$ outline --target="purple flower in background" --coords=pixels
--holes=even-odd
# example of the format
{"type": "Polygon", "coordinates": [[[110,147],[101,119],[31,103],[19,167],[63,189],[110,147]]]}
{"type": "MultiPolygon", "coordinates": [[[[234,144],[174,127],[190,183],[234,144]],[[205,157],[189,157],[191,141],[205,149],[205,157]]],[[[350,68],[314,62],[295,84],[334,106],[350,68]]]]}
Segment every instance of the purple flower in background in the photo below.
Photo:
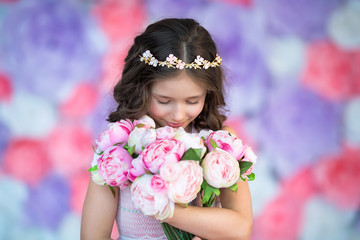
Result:
{"type": "Polygon", "coordinates": [[[330,14],[345,1],[341,0],[319,0],[315,1],[311,0],[304,0],[300,1],[296,0],[275,0],[271,1],[263,0],[259,2],[259,6],[265,11],[269,25],[270,30],[278,34],[292,34],[307,40],[322,39],[327,37],[327,24],[330,14]]]}
{"type": "Polygon", "coordinates": [[[101,56],[105,46],[102,36],[95,23],[86,12],[81,10],[77,5],[69,3],[69,1],[42,1],[41,4],[36,1],[23,1],[14,4],[7,11],[0,28],[0,52],[1,56],[0,61],[2,68],[14,81],[17,88],[26,90],[39,95],[57,99],[63,97],[76,82],[87,80],[96,80],[99,76],[101,56]]]}
{"type": "Polygon", "coordinates": [[[7,146],[10,141],[10,134],[11,134],[9,129],[6,125],[5,126],[1,120],[0,122],[0,167],[3,157],[3,153],[7,146]]]}
{"type": "Polygon", "coordinates": [[[298,87],[291,87],[276,89],[272,94],[264,111],[260,115],[256,125],[252,125],[253,130],[257,131],[258,139],[263,150],[272,157],[271,164],[280,177],[288,177],[301,168],[309,165],[322,155],[334,153],[339,150],[341,121],[342,116],[340,107],[323,99],[311,92],[298,87]]]}
{"type": "Polygon", "coordinates": [[[197,20],[211,33],[218,47],[218,50],[222,58],[227,80],[230,84],[228,99],[230,109],[232,114],[252,114],[260,109],[265,99],[269,82],[268,71],[261,53],[264,44],[262,40],[265,34],[261,15],[258,11],[231,5],[229,4],[214,3],[207,5],[205,9],[196,15],[197,20]]]}
{"type": "Polygon", "coordinates": [[[199,0],[195,1],[191,0],[183,0],[179,1],[167,0],[146,0],[145,3],[150,16],[154,16],[153,17],[155,21],[160,19],[159,16],[162,18],[167,17],[177,17],[181,18],[188,17],[193,17],[194,13],[197,13],[201,11],[201,8],[205,6],[206,2],[205,0],[199,0]]]}
{"type": "Polygon", "coordinates": [[[111,94],[108,94],[101,96],[99,101],[100,101],[92,115],[88,118],[92,131],[96,137],[100,133],[105,129],[107,129],[109,122],[107,121],[106,120],[111,112],[116,110],[117,106],[117,104],[111,94]]]}
{"type": "Polygon", "coordinates": [[[26,223],[32,226],[36,226],[43,227],[53,230],[57,229],[58,226],[69,211],[70,191],[69,186],[65,180],[59,177],[54,174],[50,174],[47,178],[43,179],[43,181],[33,189],[30,189],[29,197],[25,205],[26,223]]]}

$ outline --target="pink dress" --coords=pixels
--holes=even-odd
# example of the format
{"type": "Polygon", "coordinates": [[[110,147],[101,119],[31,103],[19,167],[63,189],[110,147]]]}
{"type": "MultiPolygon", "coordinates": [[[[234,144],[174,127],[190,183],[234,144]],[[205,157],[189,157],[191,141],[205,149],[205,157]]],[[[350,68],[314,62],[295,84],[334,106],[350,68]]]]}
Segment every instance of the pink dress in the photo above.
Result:
{"type": "MultiPolygon", "coordinates": [[[[119,233],[119,237],[118,240],[124,240],[147,239],[153,240],[158,239],[167,239],[165,234],[162,228],[160,221],[155,219],[155,218],[143,215],[134,205],[131,199],[130,187],[126,187],[120,191],[118,208],[116,220],[117,225],[119,233]]],[[[189,205],[196,206],[201,206],[201,199],[199,193],[197,198],[192,201],[189,205]]],[[[215,201],[214,207],[221,207],[220,199],[218,197],[215,201]]]]}
{"type": "Polygon", "coordinates": [[[119,239],[125,240],[146,239],[167,239],[165,235],[159,220],[156,220],[155,218],[143,215],[134,205],[131,199],[130,187],[126,187],[120,191],[118,208],[116,220],[117,225],[119,233],[119,239]]]}

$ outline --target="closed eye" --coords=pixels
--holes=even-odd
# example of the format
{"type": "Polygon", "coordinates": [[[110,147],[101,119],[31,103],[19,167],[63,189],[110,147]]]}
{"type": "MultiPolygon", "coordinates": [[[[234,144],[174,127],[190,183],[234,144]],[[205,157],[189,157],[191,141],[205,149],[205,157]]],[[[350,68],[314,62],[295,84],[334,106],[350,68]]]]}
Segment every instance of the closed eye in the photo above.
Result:
{"type": "Polygon", "coordinates": [[[170,103],[170,100],[166,101],[162,101],[158,100],[156,101],[160,104],[166,104],[170,103]]]}
{"type": "Polygon", "coordinates": [[[188,104],[198,104],[200,102],[198,101],[187,101],[188,104]]]}

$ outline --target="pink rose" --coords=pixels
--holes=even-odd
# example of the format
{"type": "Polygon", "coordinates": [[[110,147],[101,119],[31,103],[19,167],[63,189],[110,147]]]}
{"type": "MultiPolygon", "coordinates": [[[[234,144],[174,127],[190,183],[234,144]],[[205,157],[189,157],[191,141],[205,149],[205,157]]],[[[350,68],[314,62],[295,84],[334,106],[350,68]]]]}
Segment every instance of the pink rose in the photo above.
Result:
{"type": "Polygon", "coordinates": [[[181,143],[174,139],[160,139],[162,140],[157,140],[152,143],[147,147],[143,150],[143,163],[146,169],[153,173],[157,173],[162,165],[166,162],[167,163],[174,162],[178,162],[184,154],[184,147],[181,143]]]}
{"type": "Polygon", "coordinates": [[[157,174],[153,176],[151,180],[151,186],[155,193],[164,194],[166,194],[167,188],[167,183],[162,179],[160,175],[157,174]]]}
{"type": "Polygon", "coordinates": [[[195,199],[197,195],[201,188],[201,185],[203,181],[203,172],[199,162],[195,161],[184,160],[179,162],[175,164],[178,169],[177,177],[175,180],[168,182],[168,195],[171,200],[175,202],[185,204],[190,202],[195,199]]]}
{"type": "Polygon", "coordinates": [[[98,160],[97,164],[98,170],[100,175],[108,185],[113,186],[118,186],[122,189],[130,184],[129,183],[127,176],[130,169],[131,165],[132,158],[126,150],[121,147],[117,146],[113,146],[106,149],[103,154],[98,160]]]}
{"type": "Polygon", "coordinates": [[[253,151],[252,148],[246,145],[245,147],[244,158],[243,157],[242,161],[246,161],[254,163],[256,163],[257,157],[253,151]]]}
{"type": "Polygon", "coordinates": [[[256,163],[257,157],[253,151],[252,148],[246,145],[245,148],[244,158],[240,160],[243,161],[251,162],[254,164],[241,176],[244,178],[246,177],[243,175],[247,175],[251,174],[255,163],[256,163]]]}
{"type": "Polygon", "coordinates": [[[173,128],[168,126],[164,126],[164,127],[157,128],[156,131],[157,139],[173,139],[175,134],[175,132],[173,128]]]}
{"type": "Polygon", "coordinates": [[[143,149],[144,148],[148,146],[148,145],[156,140],[156,130],[152,128],[146,129],[148,128],[141,128],[135,127],[129,135],[128,140],[128,146],[131,147],[135,146],[135,153],[137,153],[139,154],[143,149]]]}
{"type": "Polygon", "coordinates": [[[172,162],[170,163],[166,163],[161,166],[160,171],[160,175],[164,180],[170,182],[168,181],[173,181],[177,179],[180,173],[180,169],[176,162],[172,162]]]}
{"type": "Polygon", "coordinates": [[[217,148],[214,149],[206,155],[201,164],[203,171],[204,177],[208,184],[216,188],[226,188],[231,186],[237,182],[240,176],[240,169],[238,161],[230,154],[222,149],[217,148]]]}
{"type": "Polygon", "coordinates": [[[159,220],[163,220],[169,217],[173,217],[174,207],[174,202],[169,199],[166,194],[161,194],[157,193],[155,189],[152,187],[152,183],[153,175],[145,174],[135,179],[130,188],[132,200],[136,208],[140,209],[143,214],[149,216],[153,216],[159,220]]]}
{"type": "Polygon", "coordinates": [[[129,135],[134,126],[133,126],[132,122],[128,119],[124,120],[120,120],[120,121],[108,124],[108,129],[107,129],[101,133],[95,141],[98,148],[102,151],[103,151],[107,148],[114,145],[114,144],[121,143],[122,147],[127,142],[129,135]]]}
{"type": "Polygon", "coordinates": [[[242,143],[242,141],[235,136],[229,133],[228,131],[219,130],[217,131],[211,132],[205,141],[205,143],[208,148],[210,152],[213,148],[211,144],[211,140],[214,140],[218,147],[228,152],[234,157],[238,160],[243,157],[243,156],[245,152],[245,148],[242,143]]]}
{"type": "Polygon", "coordinates": [[[134,120],[134,126],[140,126],[137,124],[141,124],[142,126],[142,128],[146,128],[147,129],[151,128],[155,128],[156,125],[155,124],[154,120],[150,117],[146,115],[143,116],[139,119],[138,120],[134,120]]]}
{"type": "Polygon", "coordinates": [[[140,154],[137,158],[133,159],[131,163],[132,167],[129,171],[127,176],[129,180],[133,182],[136,178],[137,177],[142,175],[145,174],[145,168],[142,161],[142,155],[140,154]]]}

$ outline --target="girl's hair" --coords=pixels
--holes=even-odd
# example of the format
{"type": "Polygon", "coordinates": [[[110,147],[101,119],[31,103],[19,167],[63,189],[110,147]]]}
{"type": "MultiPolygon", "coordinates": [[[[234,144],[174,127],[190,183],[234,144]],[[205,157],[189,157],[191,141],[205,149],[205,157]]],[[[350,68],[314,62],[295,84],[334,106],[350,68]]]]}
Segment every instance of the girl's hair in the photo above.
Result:
{"type": "Polygon", "coordinates": [[[136,119],[146,114],[149,108],[151,93],[151,88],[154,81],[180,73],[180,71],[186,71],[188,75],[197,80],[203,86],[207,89],[207,93],[203,110],[194,121],[194,126],[197,130],[202,129],[208,129],[217,130],[221,129],[226,118],[222,112],[225,106],[223,80],[223,71],[221,67],[211,67],[207,69],[192,69],[186,68],[181,70],[176,68],[169,68],[165,66],[160,66],[154,67],[140,61],[140,57],[146,50],[150,50],[156,59],[164,62],[170,53],[187,63],[193,62],[195,58],[199,55],[207,60],[212,61],[216,58],[217,50],[215,43],[207,30],[202,27],[199,23],[192,19],[172,19],[164,19],[148,26],[145,31],[134,39],[134,43],[130,49],[125,60],[125,64],[120,81],[116,85],[114,89],[113,95],[118,104],[117,110],[109,114],[108,119],[109,122],[115,122],[125,118],[136,119]]]}

